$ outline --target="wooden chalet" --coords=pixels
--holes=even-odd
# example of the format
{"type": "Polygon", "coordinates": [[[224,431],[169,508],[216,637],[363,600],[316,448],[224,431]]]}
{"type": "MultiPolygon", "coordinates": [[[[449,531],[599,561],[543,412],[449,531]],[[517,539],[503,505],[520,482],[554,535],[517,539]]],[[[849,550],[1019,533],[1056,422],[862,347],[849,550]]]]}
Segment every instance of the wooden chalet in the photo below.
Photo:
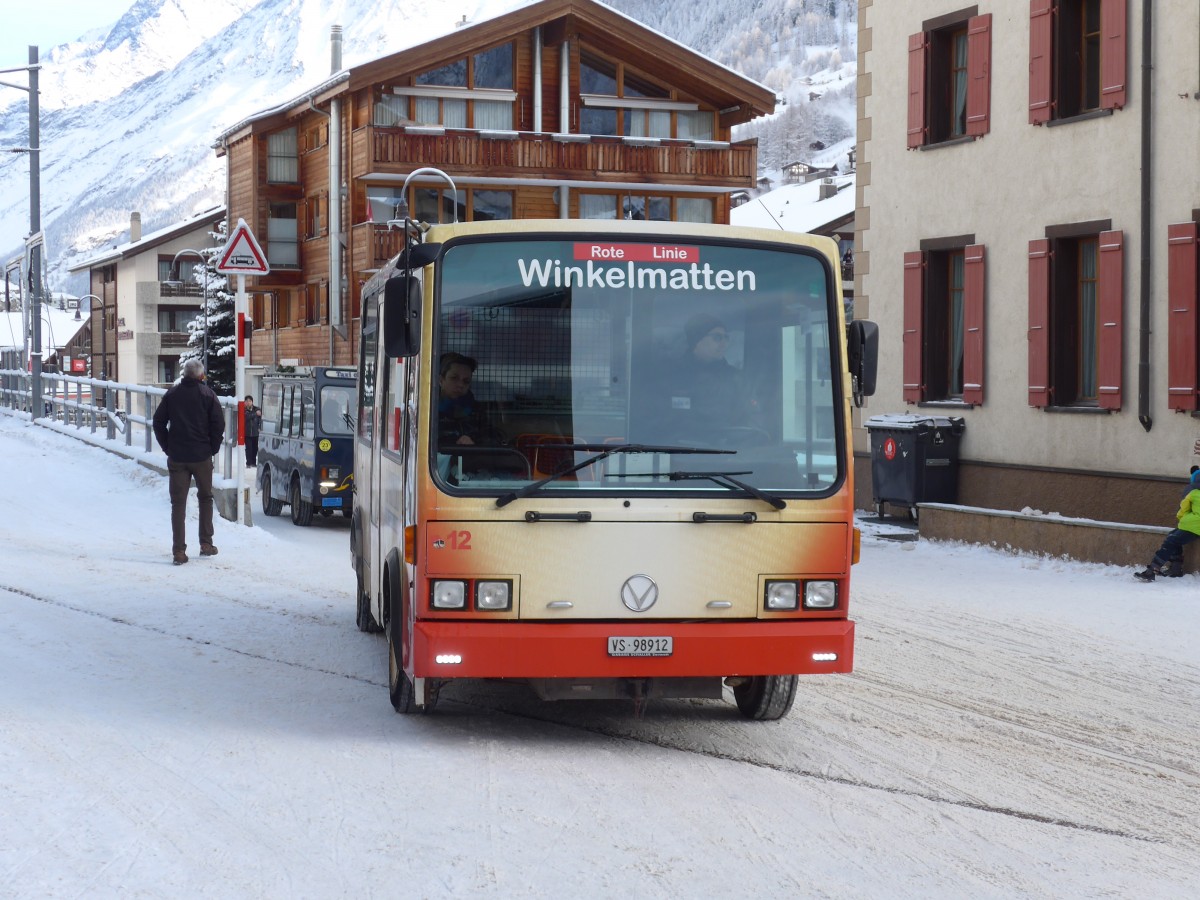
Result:
{"type": "Polygon", "coordinates": [[[271,266],[270,275],[249,279],[254,329],[250,354],[256,363],[353,363],[360,287],[399,247],[399,232],[386,223],[397,215],[406,178],[421,168],[436,167],[453,179],[457,194],[436,174],[415,175],[404,198],[413,216],[429,221],[529,218],[618,218],[728,223],[731,192],[756,187],[757,141],[731,142],[731,128],[774,110],[774,93],[595,0],[541,0],[489,20],[461,27],[439,39],[348,69],[340,67],[340,27],[333,26],[330,79],[288,103],[253,116],[221,134],[215,150],[226,159],[229,221],[246,220],[263,246],[271,266]]]}

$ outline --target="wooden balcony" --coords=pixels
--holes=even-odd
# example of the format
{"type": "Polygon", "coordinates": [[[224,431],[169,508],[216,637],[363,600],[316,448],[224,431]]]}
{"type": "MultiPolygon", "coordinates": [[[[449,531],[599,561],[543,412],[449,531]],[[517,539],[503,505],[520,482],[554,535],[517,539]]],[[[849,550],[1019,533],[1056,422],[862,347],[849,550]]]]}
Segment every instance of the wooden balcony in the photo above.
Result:
{"type": "Polygon", "coordinates": [[[351,149],[354,174],[405,174],[420,166],[438,167],[457,179],[472,176],[618,182],[736,188],[753,188],[757,173],[757,142],[751,141],[736,143],[675,141],[577,135],[566,136],[531,132],[490,132],[366,126],[353,132],[351,149]]]}

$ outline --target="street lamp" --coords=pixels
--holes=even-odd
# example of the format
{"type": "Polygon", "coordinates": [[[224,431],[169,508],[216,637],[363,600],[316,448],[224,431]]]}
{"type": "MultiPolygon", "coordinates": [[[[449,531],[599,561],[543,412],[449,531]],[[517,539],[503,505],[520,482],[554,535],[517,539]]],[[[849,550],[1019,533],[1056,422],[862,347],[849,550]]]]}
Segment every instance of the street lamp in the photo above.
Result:
{"type": "MultiPolygon", "coordinates": [[[[172,272],[179,275],[178,264],[179,257],[185,254],[192,254],[199,258],[204,269],[203,286],[203,301],[202,305],[204,317],[203,350],[202,361],[207,372],[209,366],[208,353],[208,335],[209,331],[208,312],[208,270],[207,259],[200,251],[185,248],[176,253],[172,262],[172,272]]],[[[176,283],[183,284],[180,280],[176,283]]]]}

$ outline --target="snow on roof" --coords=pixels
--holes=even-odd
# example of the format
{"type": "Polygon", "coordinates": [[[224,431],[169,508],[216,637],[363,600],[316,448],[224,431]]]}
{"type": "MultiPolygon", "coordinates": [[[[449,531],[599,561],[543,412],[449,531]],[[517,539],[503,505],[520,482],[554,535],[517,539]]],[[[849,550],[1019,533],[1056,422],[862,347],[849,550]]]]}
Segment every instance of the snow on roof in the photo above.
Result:
{"type": "Polygon", "coordinates": [[[190,217],[147,234],[137,241],[130,241],[117,245],[102,253],[85,259],[69,267],[68,272],[75,273],[129,256],[138,250],[150,247],[191,231],[205,223],[212,222],[224,217],[226,210],[224,206],[217,206],[203,211],[190,217]]]}
{"type": "MultiPolygon", "coordinates": [[[[66,310],[51,306],[42,305],[40,333],[43,357],[47,357],[58,349],[65,348],[90,319],[81,312],[79,321],[75,318],[76,310],[66,310]]],[[[24,349],[25,344],[23,337],[23,312],[0,313],[0,350],[24,349]]]]}
{"type": "Polygon", "coordinates": [[[819,199],[823,178],[806,183],[787,185],[762,195],[732,210],[730,214],[732,225],[758,227],[802,233],[814,232],[853,214],[855,210],[855,175],[851,173],[843,176],[833,176],[831,180],[838,189],[835,195],[824,200],[819,199]]]}

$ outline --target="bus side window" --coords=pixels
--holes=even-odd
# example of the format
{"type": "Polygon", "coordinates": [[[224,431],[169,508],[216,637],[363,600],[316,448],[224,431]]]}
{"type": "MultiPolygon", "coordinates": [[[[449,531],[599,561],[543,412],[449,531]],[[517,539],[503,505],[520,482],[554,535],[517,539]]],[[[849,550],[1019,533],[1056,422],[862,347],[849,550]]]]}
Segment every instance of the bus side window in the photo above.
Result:
{"type": "Polygon", "coordinates": [[[373,437],[373,420],[376,392],[376,356],[378,332],[378,309],[377,298],[372,297],[364,302],[362,315],[360,360],[358,429],[359,435],[369,442],[373,437]]]}
{"type": "Polygon", "coordinates": [[[275,383],[265,385],[263,397],[263,412],[262,433],[267,434],[275,434],[279,432],[279,424],[281,409],[281,403],[282,385],[275,383]]]}
{"type": "Polygon", "coordinates": [[[303,407],[301,417],[301,437],[305,439],[311,439],[315,436],[316,420],[316,408],[313,388],[307,386],[302,389],[303,401],[303,407]]]}
{"type": "Polygon", "coordinates": [[[296,411],[295,406],[294,385],[287,385],[283,390],[282,400],[283,404],[282,421],[280,433],[285,436],[292,436],[294,433],[293,428],[296,411]]]}

